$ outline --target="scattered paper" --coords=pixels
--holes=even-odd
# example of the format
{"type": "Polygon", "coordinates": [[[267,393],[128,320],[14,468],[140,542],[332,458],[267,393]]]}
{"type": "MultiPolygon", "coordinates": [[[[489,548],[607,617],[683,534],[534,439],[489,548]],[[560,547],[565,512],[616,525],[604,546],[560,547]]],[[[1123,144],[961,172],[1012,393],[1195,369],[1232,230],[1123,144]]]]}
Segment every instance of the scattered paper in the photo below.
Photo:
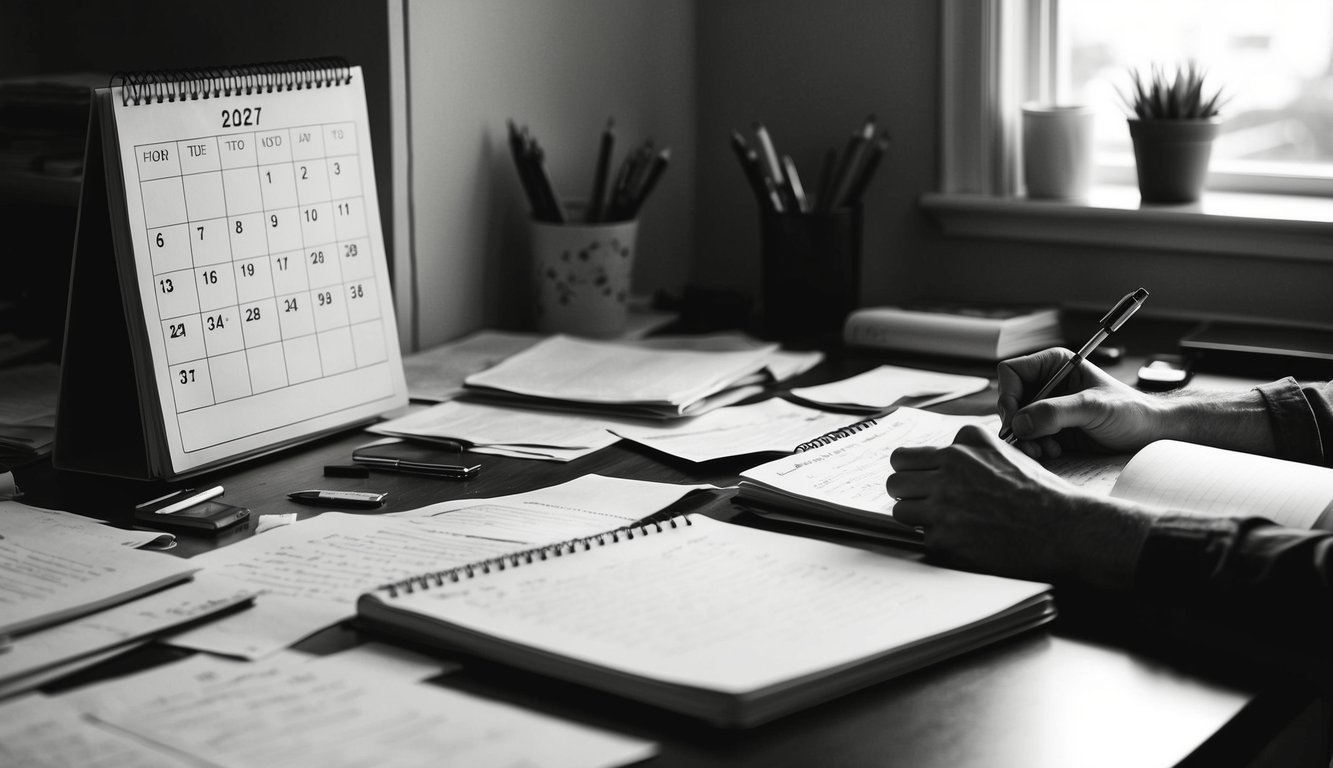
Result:
{"type": "Polygon", "coordinates": [[[364,675],[371,675],[379,679],[418,683],[460,669],[460,664],[443,660],[394,645],[373,641],[369,641],[332,654],[313,657],[309,663],[323,665],[340,665],[364,675]]]}
{"type": "Polygon", "coordinates": [[[63,511],[35,507],[21,503],[0,501],[0,527],[7,531],[24,530],[43,536],[59,537],[69,535],[92,541],[103,542],[107,544],[146,549],[168,549],[175,545],[176,540],[174,534],[157,531],[126,530],[86,516],[63,511]]]}
{"type": "Polygon", "coordinates": [[[844,427],[858,419],[845,413],[832,413],[795,404],[779,398],[771,398],[754,404],[729,407],[691,418],[660,424],[615,427],[615,432],[622,437],[674,456],[695,462],[702,462],[720,458],[764,452],[790,453],[799,445],[830,431],[844,427]]]}
{"type": "Polygon", "coordinates": [[[70,703],[99,720],[146,741],[225,768],[276,765],[292,768],[332,768],[387,764],[402,765],[463,765],[476,767],[525,765],[564,766],[615,766],[650,758],[657,750],[653,743],[594,729],[437,686],[386,679],[339,664],[313,663],[301,654],[288,652],[259,663],[232,662],[201,655],[67,693],[70,703]]]}
{"type": "Polygon", "coordinates": [[[469,375],[486,369],[541,340],[543,336],[539,334],[482,330],[455,341],[403,357],[403,364],[409,395],[412,399],[438,402],[450,399],[461,392],[464,379],[469,375]]]}
{"type": "Polygon", "coordinates": [[[561,485],[507,497],[456,500],[394,515],[370,516],[330,512],[195,556],[191,561],[210,572],[237,580],[260,592],[253,607],[166,639],[173,645],[251,659],[264,658],[354,614],[357,596],[389,581],[484,560],[520,550],[602,532],[650,515],[699,487],[587,475],[561,485]]]}
{"type": "Polygon", "coordinates": [[[18,636],[0,656],[0,684],[11,685],[23,678],[56,666],[168,631],[172,628],[239,605],[253,598],[254,591],[222,577],[201,572],[195,579],[137,599],[45,629],[18,636]]]}
{"type": "Polygon", "coordinates": [[[809,387],[791,389],[792,396],[817,405],[871,411],[882,410],[906,398],[912,398],[911,407],[921,408],[988,389],[988,378],[944,373],[888,365],[884,365],[843,380],[809,387]]]}
{"type": "Polygon", "coordinates": [[[586,414],[501,406],[470,402],[450,401],[411,412],[404,416],[370,426],[367,431],[382,435],[444,441],[460,441],[470,452],[555,461],[569,461],[613,444],[620,438],[608,431],[611,426],[630,421],[586,414]]]}
{"type": "Polygon", "coordinates": [[[0,766],[79,766],[83,768],[197,768],[198,763],[144,743],[131,736],[88,721],[81,711],[63,699],[31,694],[0,704],[0,766]]]}

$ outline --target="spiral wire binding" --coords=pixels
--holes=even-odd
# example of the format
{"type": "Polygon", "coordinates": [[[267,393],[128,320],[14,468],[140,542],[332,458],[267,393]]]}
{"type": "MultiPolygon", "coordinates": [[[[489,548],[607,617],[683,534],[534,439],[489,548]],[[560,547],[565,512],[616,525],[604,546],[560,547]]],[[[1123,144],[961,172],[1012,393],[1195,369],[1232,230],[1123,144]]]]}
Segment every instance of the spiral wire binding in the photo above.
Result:
{"type": "Polygon", "coordinates": [[[221,67],[199,67],[170,70],[142,70],[116,73],[111,77],[110,86],[122,86],[122,106],[253,95],[345,85],[351,82],[351,66],[343,57],[319,57],[221,67]]]}
{"type": "Polygon", "coordinates": [[[793,452],[801,452],[823,446],[866,429],[876,424],[877,420],[873,418],[868,418],[839,429],[831,431],[797,446],[793,452]]]}
{"type": "Polygon", "coordinates": [[[382,585],[375,589],[388,592],[389,598],[442,586],[489,573],[493,570],[500,571],[592,549],[593,545],[605,546],[611,543],[618,543],[621,539],[632,540],[636,534],[646,536],[653,532],[662,533],[666,525],[673,529],[683,527],[676,522],[682,520],[685,527],[693,524],[687,515],[682,514],[664,519],[656,519],[652,516],[633,524],[595,535],[576,538],[552,544],[520,551],[457,567],[411,577],[400,581],[382,585]]]}

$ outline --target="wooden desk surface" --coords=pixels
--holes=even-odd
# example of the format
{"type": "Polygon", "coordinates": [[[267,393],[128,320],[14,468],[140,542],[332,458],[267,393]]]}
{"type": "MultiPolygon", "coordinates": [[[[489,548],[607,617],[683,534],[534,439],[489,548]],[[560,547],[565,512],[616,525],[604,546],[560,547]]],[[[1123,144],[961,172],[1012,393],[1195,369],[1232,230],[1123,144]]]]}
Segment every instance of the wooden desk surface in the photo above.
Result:
{"type": "MultiPolygon", "coordinates": [[[[978,766],[1097,766],[1246,765],[1289,721],[1308,709],[1314,694],[1297,683],[1234,670],[1177,652],[1139,647],[1113,628],[1062,616],[1054,625],[878,685],[749,731],[726,732],[600,693],[467,659],[461,672],[438,678],[439,684],[477,692],[545,712],[659,741],[661,752],[648,765],[673,766],[902,765],[916,768],[978,766]]],[[[368,480],[324,478],[323,465],[349,462],[351,449],[373,437],[355,430],[198,480],[225,485],[227,501],[251,507],[254,516],[294,512],[306,518],[320,511],[288,501],[285,494],[300,488],[373,489],[390,493],[383,512],[405,510],[448,499],[505,495],[549,485],[589,473],[682,483],[709,482],[728,487],[750,460],[731,460],[700,466],[667,458],[625,441],[569,464],[480,456],[483,472],[463,482],[377,472],[368,480]]],[[[58,475],[45,462],[15,471],[27,503],[71,510],[125,524],[131,503],[150,496],[144,485],[58,475]]],[[[872,355],[837,355],[795,384],[841,377],[889,360],[872,355]]],[[[154,663],[177,652],[150,646],[74,677],[77,682],[154,663]]],[[[297,647],[317,653],[333,651],[364,639],[347,626],[321,633],[297,647]]],[[[255,520],[247,528],[216,539],[183,536],[175,553],[186,557],[251,534],[255,520]]],[[[994,404],[994,390],[944,405],[951,412],[987,412],[994,404]]],[[[705,514],[765,525],[737,512],[723,492],[705,504],[705,514]]],[[[985,375],[994,367],[960,364],[934,366],[985,375]]],[[[1113,372],[1132,375],[1138,364],[1128,360],[1113,372]]]]}

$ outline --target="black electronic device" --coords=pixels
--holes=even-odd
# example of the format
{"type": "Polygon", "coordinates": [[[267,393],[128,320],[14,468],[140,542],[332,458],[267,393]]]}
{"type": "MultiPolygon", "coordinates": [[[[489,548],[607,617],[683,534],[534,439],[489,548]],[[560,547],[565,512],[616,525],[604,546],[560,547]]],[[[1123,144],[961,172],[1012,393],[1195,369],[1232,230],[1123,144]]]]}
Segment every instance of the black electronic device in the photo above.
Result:
{"type": "Polygon", "coordinates": [[[159,512],[150,507],[142,507],[135,510],[134,517],[136,522],[149,527],[206,533],[216,533],[248,520],[251,512],[248,508],[232,505],[212,498],[201,503],[166,513],[159,512]]]}
{"type": "Polygon", "coordinates": [[[1238,323],[1209,322],[1200,326],[1180,340],[1180,352],[1187,357],[1194,370],[1259,377],[1333,378],[1333,329],[1305,326],[1249,325],[1238,323]]]}
{"type": "Polygon", "coordinates": [[[1190,363],[1186,357],[1176,354],[1157,354],[1149,357],[1138,370],[1136,386],[1140,389],[1147,391],[1167,391],[1179,388],[1188,383],[1192,375],[1190,363]]]}

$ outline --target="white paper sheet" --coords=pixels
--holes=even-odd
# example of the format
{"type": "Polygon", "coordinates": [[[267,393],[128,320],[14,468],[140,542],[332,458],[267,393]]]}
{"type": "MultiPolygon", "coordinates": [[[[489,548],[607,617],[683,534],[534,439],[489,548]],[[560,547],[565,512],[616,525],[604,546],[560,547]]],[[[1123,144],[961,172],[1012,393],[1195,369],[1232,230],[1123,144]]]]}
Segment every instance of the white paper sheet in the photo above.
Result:
{"type": "Polygon", "coordinates": [[[201,655],[72,692],[69,701],[102,721],[144,739],[226,768],[279,765],[289,768],[351,768],[369,765],[552,766],[616,766],[653,756],[655,744],[574,724],[436,686],[409,683],[358,672],[346,665],[315,663],[299,654],[285,653],[258,663],[230,662],[201,655]]]}
{"type": "Polygon", "coordinates": [[[510,552],[610,530],[659,511],[695,487],[590,475],[559,485],[509,497],[456,500],[397,515],[370,516],[331,512],[196,556],[192,562],[261,591],[254,607],[170,638],[170,644],[246,658],[262,658],[353,615],[355,601],[361,592],[403,577],[484,560],[510,552]]]}
{"type": "Polygon", "coordinates": [[[770,398],[759,403],[726,407],[703,415],[661,424],[614,426],[614,431],[622,437],[677,457],[696,462],[763,452],[790,453],[800,444],[859,420],[856,416],[819,410],[791,403],[780,398],[770,398]]]}

